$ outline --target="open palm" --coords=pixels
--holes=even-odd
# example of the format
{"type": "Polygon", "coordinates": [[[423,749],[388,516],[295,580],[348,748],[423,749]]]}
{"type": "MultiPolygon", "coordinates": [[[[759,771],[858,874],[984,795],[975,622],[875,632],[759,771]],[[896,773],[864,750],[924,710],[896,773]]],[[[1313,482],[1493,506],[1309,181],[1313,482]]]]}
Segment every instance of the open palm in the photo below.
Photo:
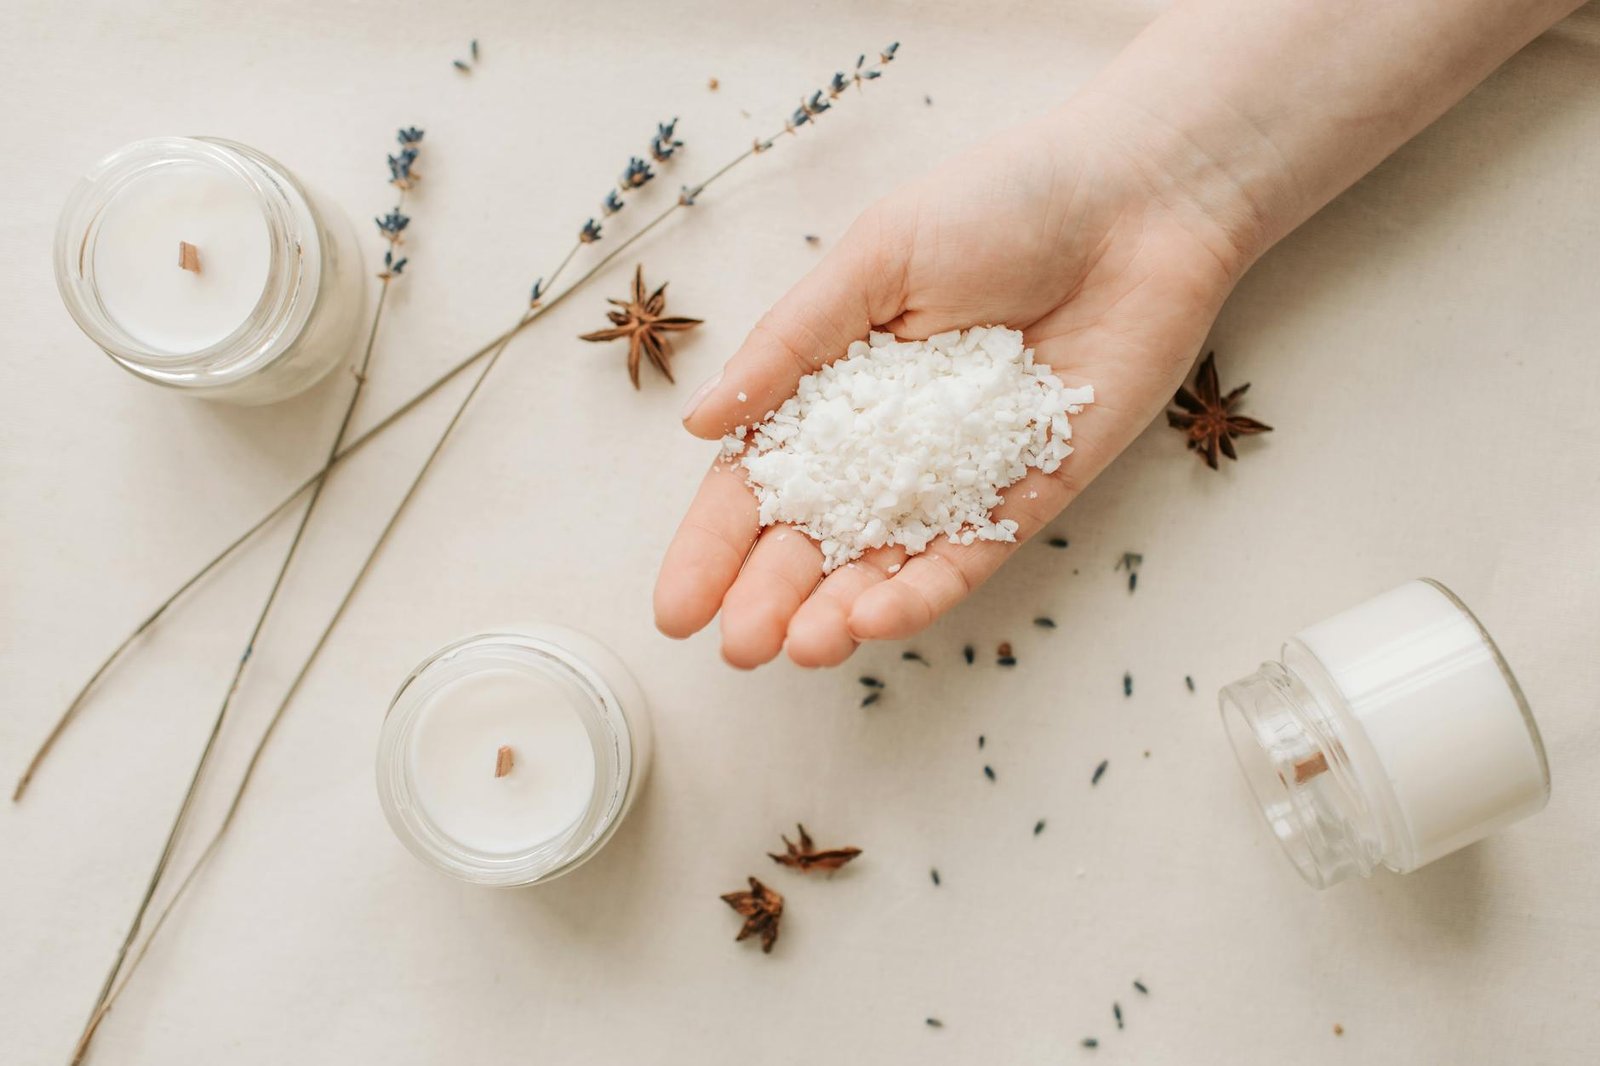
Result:
{"type": "Polygon", "coordinates": [[[959,602],[1060,511],[1160,412],[1182,379],[1244,263],[1224,231],[1163,175],[1141,168],[1107,136],[1093,136],[1066,116],[1054,116],[1003,134],[868,208],[829,255],[763,317],[685,422],[695,435],[710,439],[759,420],[793,394],[801,377],[843,355],[849,343],[878,328],[909,339],[979,324],[1023,329],[1026,342],[1067,386],[1093,384],[1097,402],[1074,419],[1074,454],[1052,475],[1034,470],[1006,491],[994,516],[1019,522],[1018,542],[935,543],[913,558],[897,545],[878,549],[824,577],[820,549],[791,526],[758,527],[756,500],[737,464],[719,460],[707,474],[664,558],[655,593],[656,624],[669,636],[688,637],[722,613],[723,655],[734,666],[752,669],[785,650],[802,667],[843,663],[861,641],[911,637],[959,602]]]}

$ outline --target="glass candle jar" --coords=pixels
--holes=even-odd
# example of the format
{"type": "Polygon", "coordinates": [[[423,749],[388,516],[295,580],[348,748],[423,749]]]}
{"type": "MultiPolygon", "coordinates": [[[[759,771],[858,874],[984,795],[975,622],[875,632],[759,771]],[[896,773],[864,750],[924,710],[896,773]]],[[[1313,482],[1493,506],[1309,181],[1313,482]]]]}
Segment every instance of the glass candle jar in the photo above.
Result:
{"type": "Polygon", "coordinates": [[[318,199],[276,161],[246,146],[215,138],[164,137],[130,143],[96,164],[75,187],[58,219],[54,266],[60,295],[81,330],[121,366],[143,379],[201,396],[257,405],[283,399],[311,386],[352,352],[359,328],[365,291],[358,246],[346,217],[318,199]]]}
{"type": "Polygon", "coordinates": [[[1304,879],[1320,889],[1354,875],[1368,876],[1380,865],[1404,874],[1544,808],[1551,785],[1542,741],[1522,691],[1488,633],[1459,599],[1438,582],[1417,579],[1298,633],[1283,646],[1282,659],[1221,690],[1219,706],[1242,769],[1273,832],[1304,879]]]}
{"type": "Polygon", "coordinates": [[[468,637],[431,655],[407,677],[391,704],[378,741],[377,778],[380,802],[393,831],[416,856],[445,873],[479,885],[516,886],[550,880],[578,866],[605,845],[628,810],[646,777],[651,745],[648,714],[641,692],[619,659],[592,638],[561,627],[543,626],[468,637]]]}

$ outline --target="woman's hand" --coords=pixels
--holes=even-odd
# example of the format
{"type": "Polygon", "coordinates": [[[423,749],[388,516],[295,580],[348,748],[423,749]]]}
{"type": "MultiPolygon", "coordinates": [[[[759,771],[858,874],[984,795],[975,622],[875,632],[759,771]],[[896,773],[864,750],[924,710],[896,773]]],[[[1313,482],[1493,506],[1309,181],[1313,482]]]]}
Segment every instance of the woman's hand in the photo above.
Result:
{"type": "Polygon", "coordinates": [[[718,460],[705,479],[664,559],[655,594],[656,623],[668,636],[687,637],[722,613],[723,655],[732,665],[751,669],[784,650],[801,666],[838,665],[864,640],[904,638],[917,633],[965,597],[1061,510],[1162,410],[1192,362],[1223,300],[1247,261],[1239,235],[1182,187],[1178,177],[1130,157],[1125,134],[1115,138],[1080,111],[1066,111],[1001,135],[867,209],[828,256],[760,321],[721,375],[693,398],[685,425],[708,440],[760,420],[792,394],[802,376],[843,355],[849,343],[878,328],[909,339],[973,325],[1002,324],[1023,330],[1027,342],[1067,385],[1093,384],[1097,401],[1074,419],[1074,452],[1053,475],[1034,471],[1006,491],[996,514],[1019,522],[1018,543],[952,544],[941,538],[910,560],[898,545],[877,550],[823,577],[821,552],[810,538],[788,526],[758,527],[756,501],[737,464],[718,460]]]}
{"type": "MultiPolygon", "coordinates": [[[[685,424],[706,439],[760,419],[792,393],[797,381],[876,327],[910,338],[980,324],[1014,326],[1068,385],[1093,384],[1097,402],[1075,419],[1074,453],[1055,475],[1032,474],[1008,490],[997,515],[1017,520],[1024,540],[1060,511],[1158,413],[1181,379],[1227,293],[1252,260],[1445,110],[1519,48],[1580,4],[1582,0],[1350,0],[1336,5],[1319,0],[1178,0],[1059,113],[1004,134],[868,209],[833,252],[759,323],[718,381],[696,393],[685,424]]],[[[654,597],[658,626],[670,636],[688,636],[722,611],[724,657],[746,669],[770,660],[786,646],[793,661],[810,667],[841,663],[861,640],[905,638],[921,630],[987,578],[1016,548],[1015,543],[936,544],[907,562],[899,549],[880,549],[822,579],[819,549],[795,530],[758,529],[755,502],[737,467],[718,465],[706,478],[664,560],[654,597]]]]}

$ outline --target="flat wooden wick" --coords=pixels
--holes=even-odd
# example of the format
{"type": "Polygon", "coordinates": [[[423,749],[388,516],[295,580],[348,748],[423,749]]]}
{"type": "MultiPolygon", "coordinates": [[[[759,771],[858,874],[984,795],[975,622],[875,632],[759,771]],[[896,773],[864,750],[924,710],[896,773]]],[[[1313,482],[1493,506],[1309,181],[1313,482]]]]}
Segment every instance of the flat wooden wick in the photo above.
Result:
{"type": "Polygon", "coordinates": [[[1308,780],[1328,770],[1328,764],[1324,754],[1319,752],[1310,758],[1294,765],[1295,784],[1302,784],[1308,780]]]}
{"type": "Polygon", "coordinates": [[[503,745],[498,748],[495,765],[495,778],[502,778],[510,773],[514,764],[514,757],[512,748],[507,745],[503,745]]]}
{"type": "Polygon", "coordinates": [[[178,264],[180,268],[198,274],[202,272],[198,248],[194,245],[184,241],[180,241],[179,248],[178,264]]]}

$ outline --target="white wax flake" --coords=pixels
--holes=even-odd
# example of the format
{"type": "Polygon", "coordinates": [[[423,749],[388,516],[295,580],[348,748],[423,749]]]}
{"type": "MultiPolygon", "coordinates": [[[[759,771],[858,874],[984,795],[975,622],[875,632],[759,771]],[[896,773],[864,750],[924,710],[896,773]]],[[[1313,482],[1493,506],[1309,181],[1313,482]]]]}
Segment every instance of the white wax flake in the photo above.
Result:
{"type": "Polygon", "coordinates": [[[902,568],[902,564],[896,563],[886,568],[887,573],[892,574],[898,573],[902,568]]]}
{"type": "Polygon", "coordinates": [[[748,398],[747,393],[741,391],[737,393],[736,399],[739,403],[747,402],[748,398]]]}
{"type": "Polygon", "coordinates": [[[902,341],[879,331],[849,345],[845,357],[800,380],[796,393],[746,435],[742,426],[723,442],[724,455],[744,453],[741,462],[758,500],[760,524],[790,523],[820,542],[827,573],[875,548],[897,543],[916,556],[941,534],[954,543],[1015,540],[1018,527],[1014,520],[993,521],[989,514],[1001,501],[1000,490],[1022,479],[1031,467],[1052,474],[1072,451],[1068,417],[1094,401],[1093,387],[1067,388],[1023,346],[1022,333],[999,326],[941,333],[924,341],[902,341]]]}

